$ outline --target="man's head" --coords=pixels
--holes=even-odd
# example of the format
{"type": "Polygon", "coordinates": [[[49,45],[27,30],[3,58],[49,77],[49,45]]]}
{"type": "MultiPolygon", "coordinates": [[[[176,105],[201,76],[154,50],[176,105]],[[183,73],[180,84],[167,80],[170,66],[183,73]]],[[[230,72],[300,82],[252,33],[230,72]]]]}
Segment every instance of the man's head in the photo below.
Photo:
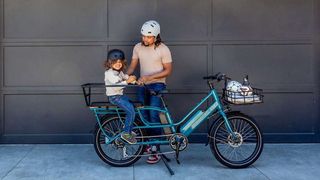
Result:
{"type": "Polygon", "coordinates": [[[160,32],[160,26],[158,22],[153,20],[150,20],[146,22],[142,25],[141,31],[142,37],[142,44],[145,46],[151,46],[155,44],[157,46],[161,43],[160,32]]]}

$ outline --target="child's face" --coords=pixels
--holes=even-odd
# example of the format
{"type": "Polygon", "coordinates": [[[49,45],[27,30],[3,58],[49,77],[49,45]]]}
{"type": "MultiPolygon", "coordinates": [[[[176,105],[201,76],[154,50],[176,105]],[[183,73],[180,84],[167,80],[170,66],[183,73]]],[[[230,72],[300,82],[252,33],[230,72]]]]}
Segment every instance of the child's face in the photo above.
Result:
{"type": "Polygon", "coordinates": [[[123,65],[122,66],[122,62],[119,58],[115,63],[112,64],[112,68],[115,70],[120,70],[121,69],[123,65]]]}

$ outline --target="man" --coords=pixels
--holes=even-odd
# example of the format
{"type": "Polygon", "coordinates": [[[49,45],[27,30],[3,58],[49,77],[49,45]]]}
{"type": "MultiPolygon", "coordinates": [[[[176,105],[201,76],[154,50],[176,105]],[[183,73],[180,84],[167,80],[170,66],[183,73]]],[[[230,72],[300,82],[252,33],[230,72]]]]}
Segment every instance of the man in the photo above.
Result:
{"type": "MultiPolygon", "coordinates": [[[[172,60],[171,53],[169,49],[165,44],[161,42],[160,33],[160,27],[159,23],[153,20],[151,20],[144,23],[141,28],[142,40],[140,43],[136,44],[133,50],[132,60],[128,69],[127,74],[131,75],[134,71],[139,62],[140,64],[140,77],[137,82],[145,84],[147,89],[157,92],[161,91],[166,89],[166,78],[171,74],[172,70],[172,60]]],[[[144,105],[156,106],[162,108],[162,103],[160,98],[152,95],[146,91],[145,87],[138,88],[138,100],[144,103],[144,105]]],[[[148,111],[142,112],[143,117],[150,122],[160,122],[159,113],[158,111],[152,111],[148,111]]],[[[159,162],[160,156],[153,152],[148,158],[147,162],[153,164],[159,162]]],[[[153,128],[147,133],[150,135],[161,135],[162,131],[160,128],[155,129],[153,128]]],[[[150,147],[149,146],[147,151],[151,151],[156,152],[159,147],[154,146],[150,147]]]]}

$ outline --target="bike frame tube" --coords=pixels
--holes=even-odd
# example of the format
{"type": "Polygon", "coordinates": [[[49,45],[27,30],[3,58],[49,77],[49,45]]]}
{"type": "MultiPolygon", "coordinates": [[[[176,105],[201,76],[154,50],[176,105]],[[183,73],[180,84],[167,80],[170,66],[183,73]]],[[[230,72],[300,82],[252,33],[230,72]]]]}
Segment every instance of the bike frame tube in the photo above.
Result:
{"type": "MultiPolygon", "coordinates": [[[[167,107],[161,108],[150,106],[137,107],[136,112],[139,116],[144,125],[142,126],[136,126],[132,128],[135,129],[141,128],[142,129],[148,128],[146,129],[153,128],[164,128],[168,127],[172,129],[174,134],[176,131],[175,126],[181,125],[185,125],[182,133],[187,136],[188,136],[205,120],[216,111],[223,117],[226,125],[227,130],[233,135],[235,135],[232,130],[230,124],[224,111],[218,95],[214,88],[212,89],[207,96],[203,99],[185,116],[178,122],[174,124],[167,107]],[[143,109],[148,111],[153,110],[161,112],[165,114],[169,124],[164,125],[160,123],[152,123],[144,119],[141,112],[143,109]],[[194,118],[190,117],[201,105],[207,101],[211,97],[213,97],[214,101],[203,113],[201,110],[202,114],[198,118],[194,118]],[[183,124],[181,124],[187,120],[190,120],[183,124]]],[[[109,137],[102,127],[101,121],[98,115],[115,114],[121,119],[121,114],[126,114],[120,111],[119,112],[120,108],[108,108],[106,111],[106,108],[91,108],[94,112],[96,116],[96,119],[100,128],[105,136],[108,137],[110,143],[111,142],[120,136],[118,135],[113,137],[109,137]]],[[[156,140],[151,142],[139,142],[136,144],[161,144],[168,143],[168,141],[160,141],[156,140]]]]}
{"type": "MultiPolygon", "coordinates": [[[[161,128],[178,126],[187,120],[191,118],[189,117],[204,103],[211,97],[215,98],[214,99],[214,102],[210,107],[206,109],[200,117],[187,122],[189,126],[185,128],[184,132],[181,132],[185,135],[188,136],[200,125],[202,121],[206,120],[211,114],[217,110],[218,110],[219,114],[225,119],[227,128],[228,131],[232,132],[231,128],[225,113],[224,113],[222,104],[221,103],[217,93],[214,89],[212,89],[209,94],[196,105],[183,119],[176,123],[171,123],[173,122],[171,118],[170,114],[167,108],[166,107],[163,109],[155,107],[147,106],[138,108],[137,112],[138,111],[139,115],[145,126],[137,126],[133,128],[161,128]],[[163,125],[160,123],[152,123],[148,122],[142,117],[141,110],[154,110],[165,113],[166,117],[168,118],[169,124],[165,125],[163,125]]],[[[173,128],[175,133],[176,132],[176,128],[173,128]]]]}

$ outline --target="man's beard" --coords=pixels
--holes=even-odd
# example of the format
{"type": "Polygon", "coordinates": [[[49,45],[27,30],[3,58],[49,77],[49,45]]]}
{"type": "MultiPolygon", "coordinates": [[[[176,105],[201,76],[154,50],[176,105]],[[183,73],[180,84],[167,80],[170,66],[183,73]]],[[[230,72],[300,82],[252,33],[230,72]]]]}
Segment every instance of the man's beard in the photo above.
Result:
{"type": "Polygon", "coordinates": [[[146,45],[146,43],[142,41],[142,45],[146,47],[152,46],[154,43],[150,44],[147,43],[146,45]]]}
{"type": "Polygon", "coordinates": [[[150,44],[147,44],[144,42],[141,43],[146,47],[150,46],[150,44]]]}

